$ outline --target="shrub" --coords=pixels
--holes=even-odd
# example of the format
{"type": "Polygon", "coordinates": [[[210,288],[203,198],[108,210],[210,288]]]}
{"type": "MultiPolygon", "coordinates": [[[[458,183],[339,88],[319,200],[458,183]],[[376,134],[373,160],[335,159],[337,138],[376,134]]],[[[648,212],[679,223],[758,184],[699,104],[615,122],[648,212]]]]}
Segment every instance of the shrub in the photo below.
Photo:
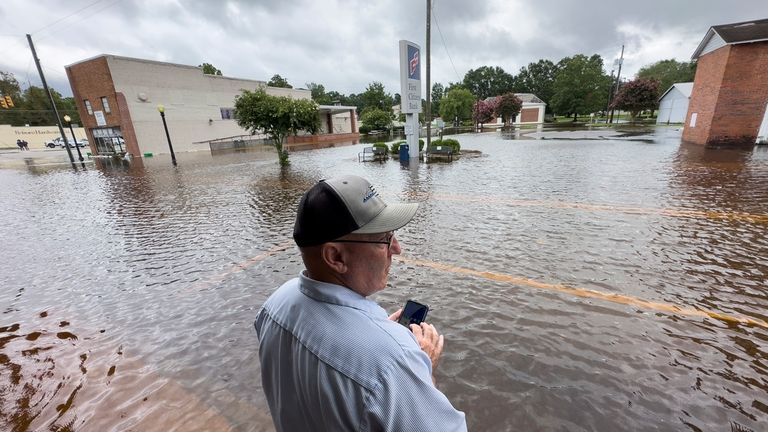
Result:
{"type": "Polygon", "coordinates": [[[363,124],[359,126],[359,133],[364,134],[366,134],[370,132],[371,130],[370,126],[363,124]]]}
{"type": "Polygon", "coordinates": [[[453,139],[443,139],[442,141],[442,145],[446,146],[450,146],[453,150],[453,152],[457,154],[460,153],[460,148],[461,150],[460,144],[457,140],[453,139]]]}
{"type": "Polygon", "coordinates": [[[382,142],[377,142],[379,143],[374,143],[372,146],[375,148],[382,148],[386,151],[384,152],[387,153],[389,152],[389,148],[386,144],[382,142]]]}
{"type": "Polygon", "coordinates": [[[426,142],[422,139],[419,139],[419,150],[420,152],[423,151],[425,143],[426,142]]]}
{"type": "Polygon", "coordinates": [[[442,140],[436,140],[431,142],[431,145],[436,146],[447,146],[452,148],[454,154],[456,154],[460,153],[460,145],[458,141],[454,139],[444,139],[442,140]]]}
{"type": "Polygon", "coordinates": [[[406,144],[406,141],[399,141],[391,144],[391,153],[394,154],[399,154],[399,149],[402,144],[406,144]]]}

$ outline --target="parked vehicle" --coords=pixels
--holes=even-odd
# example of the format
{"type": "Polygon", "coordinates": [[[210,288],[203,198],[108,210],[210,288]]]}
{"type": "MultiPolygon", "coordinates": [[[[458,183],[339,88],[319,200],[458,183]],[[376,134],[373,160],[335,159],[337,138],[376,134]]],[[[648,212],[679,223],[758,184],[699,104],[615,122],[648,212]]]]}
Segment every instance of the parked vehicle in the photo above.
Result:
{"type": "MultiPolygon", "coordinates": [[[[49,148],[53,148],[57,147],[64,148],[65,142],[60,136],[54,139],[45,143],[45,146],[49,148]]],[[[88,146],[88,141],[86,137],[82,139],[77,141],[76,145],[79,147],[84,147],[88,146]]],[[[68,143],[69,148],[74,148],[74,145],[70,139],[68,143]]]]}

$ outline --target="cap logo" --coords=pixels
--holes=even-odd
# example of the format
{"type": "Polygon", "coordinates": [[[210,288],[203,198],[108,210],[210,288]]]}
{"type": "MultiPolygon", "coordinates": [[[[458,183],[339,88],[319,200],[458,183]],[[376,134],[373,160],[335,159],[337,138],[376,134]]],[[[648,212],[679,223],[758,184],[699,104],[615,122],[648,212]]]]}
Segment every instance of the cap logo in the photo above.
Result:
{"type": "Polygon", "coordinates": [[[373,186],[369,186],[369,191],[368,191],[363,199],[363,203],[365,203],[372,198],[378,195],[373,186]]]}

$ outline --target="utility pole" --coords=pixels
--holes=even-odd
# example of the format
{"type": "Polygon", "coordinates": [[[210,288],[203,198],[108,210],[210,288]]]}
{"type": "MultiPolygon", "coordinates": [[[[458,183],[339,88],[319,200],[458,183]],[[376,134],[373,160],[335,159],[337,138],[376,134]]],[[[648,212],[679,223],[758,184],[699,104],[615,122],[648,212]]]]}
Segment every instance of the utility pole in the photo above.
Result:
{"type": "MultiPolygon", "coordinates": [[[[611,72],[610,79],[611,85],[609,89],[608,102],[605,113],[606,117],[606,124],[608,123],[610,110],[611,110],[611,105],[613,97],[613,86],[615,69],[612,69],[611,72]]],[[[614,67],[616,63],[614,59],[614,67]]]]}
{"type": "MultiPolygon", "coordinates": [[[[624,45],[622,45],[621,53],[618,66],[618,71],[616,79],[614,95],[618,95],[618,94],[620,83],[621,70],[623,62],[624,45]]],[[[614,113],[615,109],[611,109],[610,123],[613,123],[614,113]]]]}
{"type": "Polygon", "coordinates": [[[61,122],[58,111],[56,107],[54,99],[50,91],[46,81],[30,34],[27,34],[26,36],[39,74],[45,91],[48,96],[50,102],[55,115],[58,127],[66,149],[73,167],[75,167],[74,158],[61,122]]]}
{"type": "Polygon", "coordinates": [[[426,105],[425,120],[427,124],[426,150],[428,149],[431,142],[431,65],[431,56],[430,52],[431,32],[431,0],[426,0],[427,9],[426,14],[426,105]]]}

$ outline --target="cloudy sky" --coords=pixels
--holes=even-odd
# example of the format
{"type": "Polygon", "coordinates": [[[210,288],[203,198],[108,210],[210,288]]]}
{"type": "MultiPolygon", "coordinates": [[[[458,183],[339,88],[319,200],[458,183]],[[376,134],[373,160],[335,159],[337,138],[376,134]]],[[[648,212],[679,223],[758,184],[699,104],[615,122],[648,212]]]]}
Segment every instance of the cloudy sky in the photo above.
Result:
{"type": "MultiPolygon", "coordinates": [[[[362,92],[370,81],[382,81],[390,93],[399,92],[398,41],[405,38],[425,47],[426,2],[417,0],[229,0],[1,0],[0,11],[0,70],[14,73],[23,86],[40,84],[25,35],[31,33],[49,84],[65,95],[71,95],[63,66],[104,53],[192,65],[209,62],[221,69],[226,76],[265,80],[278,73],[298,88],[312,81],[346,94],[362,92]]],[[[662,59],[688,60],[710,26],[768,17],[767,0],[646,0],[642,1],[570,0],[433,0],[432,39],[432,82],[459,82],[469,69],[496,65],[511,73],[538,59],[558,60],[575,54],[600,54],[605,59],[607,73],[625,43],[625,60],[622,76],[632,76],[640,67],[662,59]]]]}

